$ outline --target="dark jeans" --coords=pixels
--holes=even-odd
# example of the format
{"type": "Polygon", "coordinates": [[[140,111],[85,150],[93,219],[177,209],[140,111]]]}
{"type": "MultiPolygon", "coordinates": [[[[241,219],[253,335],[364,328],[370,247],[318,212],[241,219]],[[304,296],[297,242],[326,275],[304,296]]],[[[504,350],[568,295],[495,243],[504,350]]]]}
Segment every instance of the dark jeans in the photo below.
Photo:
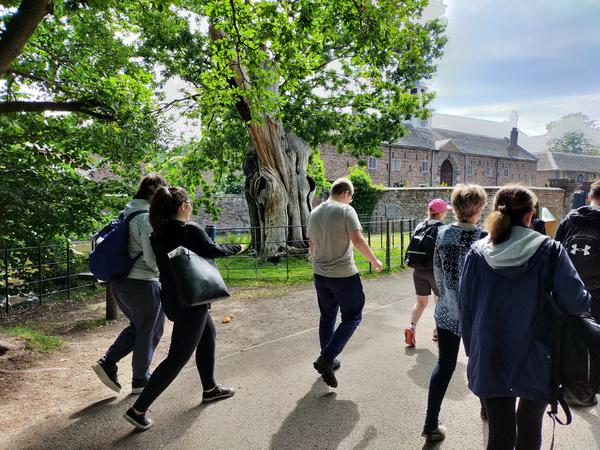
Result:
{"type": "Polygon", "coordinates": [[[488,414],[489,432],[487,450],[540,450],[542,442],[542,421],[547,404],[541,402],[520,398],[518,407],[515,413],[516,397],[498,397],[484,399],[488,414]]]}
{"type": "Polygon", "coordinates": [[[214,379],[216,328],[209,314],[208,305],[205,304],[179,310],[175,317],[169,351],[167,356],[154,371],[142,393],[133,406],[137,411],[146,411],[154,401],[173,381],[189,360],[195,350],[196,365],[200,376],[202,385],[204,390],[210,390],[216,386],[214,379]]]}
{"type": "Polygon", "coordinates": [[[432,372],[429,386],[427,410],[425,424],[429,428],[436,428],[438,425],[438,420],[442,402],[456,366],[461,337],[445,329],[437,328],[439,353],[438,361],[432,372]]]}
{"type": "Polygon", "coordinates": [[[365,296],[359,274],[343,278],[333,278],[314,274],[314,280],[320,312],[319,334],[321,349],[321,354],[326,360],[331,361],[340,354],[362,319],[362,312],[365,302],[365,296]],[[341,324],[335,329],[337,314],[341,310],[341,324]]]}
{"type": "Polygon", "coordinates": [[[124,315],[129,319],[130,323],[119,335],[106,353],[109,360],[116,363],[133,351],[132,361],[133,379],[138,380],[144,380],[148,378],[150,365],[157,345],[162,337],[165,317],[161,307],[160,296],[160,283],[156,281],[129,279],[111,282],[111,292],[124,315]]]}

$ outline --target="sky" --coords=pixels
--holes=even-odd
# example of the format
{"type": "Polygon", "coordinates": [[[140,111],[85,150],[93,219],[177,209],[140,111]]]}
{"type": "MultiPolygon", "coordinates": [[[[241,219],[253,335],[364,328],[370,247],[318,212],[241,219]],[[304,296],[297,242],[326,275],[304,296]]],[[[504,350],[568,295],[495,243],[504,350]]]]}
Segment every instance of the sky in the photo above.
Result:
{"type": "MultiPolygon", "coordinates": [[[[595,120],[600,120],[600,0],[432,0],[433,3],[444,1],[448,42],[436,76],[429,83],[438,96],[432,105],[437,112],[493,120],[508,120],[511,111],[516,110],[519,116],[519,128],[532,135],[544,134],[547,123],[569,113],[582,112],[595,120]]],[[[440,14],[444,9],[433,4],[431,9],[440,14]]]]}

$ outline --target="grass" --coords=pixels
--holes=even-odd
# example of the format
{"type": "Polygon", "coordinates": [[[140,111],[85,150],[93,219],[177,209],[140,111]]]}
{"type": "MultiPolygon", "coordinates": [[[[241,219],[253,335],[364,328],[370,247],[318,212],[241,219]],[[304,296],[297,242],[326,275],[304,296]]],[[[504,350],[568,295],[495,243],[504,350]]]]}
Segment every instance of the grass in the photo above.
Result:
{"type": "Polygon", "coordinates": [[[21,326],[14,326],[16,327],[0,328],[0,332],[12,335],[27,342],[27,348],[38,351],[42,353],[51,353],[61,347],[63,343],[62,339],[58,337],[46,335],[35,331],[29,328],[21,326]]]}
{"type": "MultiPolygon", "coordinates": [[[[230,286],[257,286],[266,284],[277,285],[304,284],[310,282],[313,276],[312,265],[305,256],[285,257],[281,258],[279,262],[275,263],[268,261],[263,258],[257,258],[250,256],[240,255],[216,260],[218,266],[223,277],[230,286]]],[[[392,273],[403,270],[402,264],[404,253],[410,239],[409,233],[404,233],[404,247],[401,248],[401,236],[399,232],[391,234],[389,268],[392,273]]],[[[386,270],[386,234],[372,234],[370,238],[371,246],[375,254],[383,263],[386,270]]],[[[354,250],[355,260],[358,270],[368,278],[380,276],[371,270],[368,262],[358,251],[354,250]]],[[[241,235],[229,234],[217,238],[218,243],[249,243],[250,235],[241,235]]]]}

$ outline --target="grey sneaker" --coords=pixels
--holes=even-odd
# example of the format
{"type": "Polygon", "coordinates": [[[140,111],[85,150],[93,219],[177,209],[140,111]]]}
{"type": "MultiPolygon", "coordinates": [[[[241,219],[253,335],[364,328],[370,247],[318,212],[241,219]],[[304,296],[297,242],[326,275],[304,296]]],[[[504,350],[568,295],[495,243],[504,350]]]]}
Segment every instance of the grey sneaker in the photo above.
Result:
{"type": "Polygon", "coordinates": [[[104,356],[102,358],[92,365],[92,369],[96,374],[102,383],[115,392],[120,393],[121,389],[121,386],[118,380],[117,372],[118,370],[116,365],[104,356]]]}
{"type": "Polygon", "coordinates": [[[439,424],[436,428],[432,428],[425,425],[423,429],[422,436],[428,441],[436,442],[441,441],[445,439],[445,432],[447,431],[445,427],[439,424]]]}
{"type": "Polygon", "coordinates": [[[132,385],[131,394],[136,395],[141,393],[145,387],[147,385],[148,381],[147,379],[137,380],[139,379],[133,379],[132,381],[132,385]]]}

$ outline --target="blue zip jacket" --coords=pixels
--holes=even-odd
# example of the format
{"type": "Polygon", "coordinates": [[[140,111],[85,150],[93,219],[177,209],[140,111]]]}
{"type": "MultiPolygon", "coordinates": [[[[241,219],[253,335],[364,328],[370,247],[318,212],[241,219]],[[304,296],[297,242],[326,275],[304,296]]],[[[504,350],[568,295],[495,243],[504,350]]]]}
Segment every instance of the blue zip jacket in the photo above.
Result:
{"type": "MultiPolygon", "coordinates": [[[[540,330],[550,334],[551,324],[538,324],[544,304],[543,287],[547,284],[551,243],[550,239],[541,240],[538,232],[518,230],[522,234],[535,233],[538,247],[529,251],[533,255],[522,264],[510,266],[510,261],[494,268],[488,262],[486,248],[494,247],[487,239],[477,242],[466,256],[459,294],[462,336],[466,352],[469,357],[467,372],[469,389],[480,398],[505,397],[520,397],[550,403],[552,399],[551,345],[539,341],[540,330]]],[[[553,291],[557,303],[567,314],[576,314],[589,311],[591,300],[564,249],[561,246],[554,278],[553,291]]],[[[522,251],[509,248],[515,261],[522,262],[522,251]]]]}

